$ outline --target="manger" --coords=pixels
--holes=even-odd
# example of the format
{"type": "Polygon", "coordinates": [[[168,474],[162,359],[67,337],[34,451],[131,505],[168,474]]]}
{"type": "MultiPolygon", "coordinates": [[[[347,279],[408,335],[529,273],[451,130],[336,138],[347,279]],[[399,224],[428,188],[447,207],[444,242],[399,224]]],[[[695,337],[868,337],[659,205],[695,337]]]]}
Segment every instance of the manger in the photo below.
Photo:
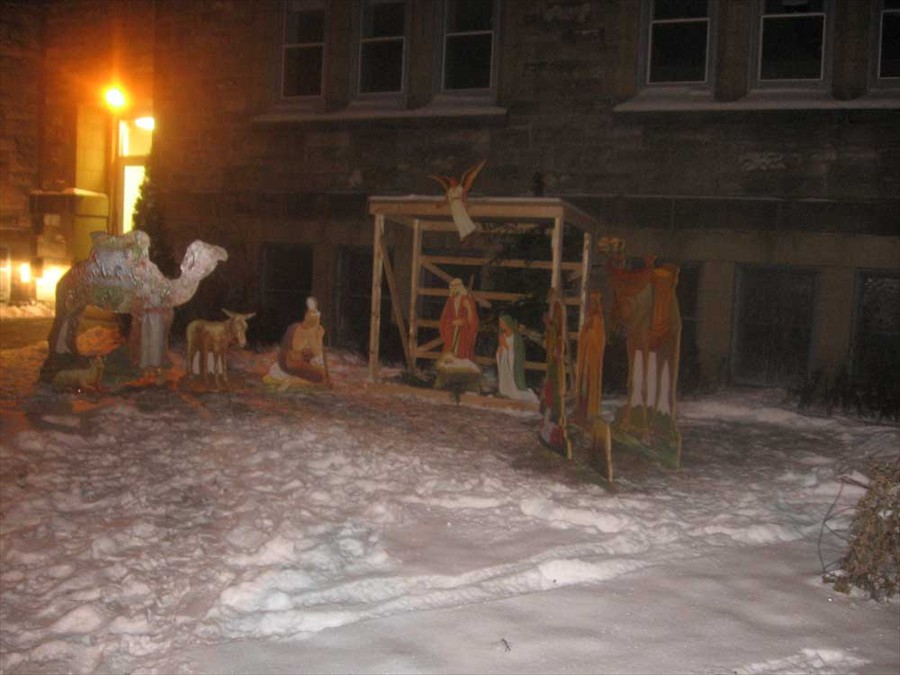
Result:
{"type": "MultiPolygon", "coordinates": [[[[394,323],[397,327],[408,371],[415,372],[421,360],[436,360],[441,357],[444,338],[432,334],[441,327],[439,313],[424,310],[423,298],[449,298],[450,285],[456,276],[447,269],[469,269],[475,274],[487,267],[541,271],[549,276],[549,287],[563,294],[565,305],[578,307],[578,327],[582,325],[587,308],[593,243],[600,222],[563,199],[536,197],[489,197],[468,199],[467,210],[477,229],[460,243],[447,200],[441,197],[412,195],[399,197],[376,196],[369,199],[369,212],[374,218],[374,232],[371,318],[368,362],[370,380],[379,381],[382,290],[383,280],[387,281],[394,323]],[[498,238],[536,233],[546,233],[550,240],[549,255],[540,259],[498,258],[491,243],[498,238]],[[396,237],[394,241],[409,241],[407,255],[403,257],[408,270],[395,270],[388,255],[386,241],[393,228],[401,228],[407,236],[396,237]],[[564,236],[568,232],[580,237],[577,256],[565,255],[564,236]],[[564,274],[577,280],[577,289],[566,294],[564,274]],[[409,280],[409,295],[404,298],[398,271],[409,280]],[[457,251],[449,250],[454,237],[457,251]],[[409,311],[404,315],[404,300],[409,311]],[[424,271],[432,282],[427,284],[424,271]]],[[[493,302],[512,304],[527,297],[519,286],[469,289],[479,307],[491,307],[493,302]]],[[[480,365],[494,365],[494,357],[479,354],[474,360],[480,365]]],[[[544,370],[544,362],[527,361],[525,367],[531,370],[544,370]]]]}

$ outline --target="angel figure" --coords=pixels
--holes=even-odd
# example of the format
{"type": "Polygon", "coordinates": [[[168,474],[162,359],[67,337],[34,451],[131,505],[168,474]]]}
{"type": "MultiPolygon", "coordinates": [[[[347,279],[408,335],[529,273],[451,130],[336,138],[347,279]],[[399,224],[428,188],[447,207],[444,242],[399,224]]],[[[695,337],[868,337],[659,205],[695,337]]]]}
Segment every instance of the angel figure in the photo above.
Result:
{"type": "Polygon", "coordinates": [[[459,233],[460,239],[464,239],[475,230],[476,226],[469,215],[467,209],[467,195],[479,173],[487,161],[483,159],[481,162],[467,169],[459,181],[454,177],[433,175],[429,176],[441,185],[445,191],[451,214],[452,219],[459,233]]]}

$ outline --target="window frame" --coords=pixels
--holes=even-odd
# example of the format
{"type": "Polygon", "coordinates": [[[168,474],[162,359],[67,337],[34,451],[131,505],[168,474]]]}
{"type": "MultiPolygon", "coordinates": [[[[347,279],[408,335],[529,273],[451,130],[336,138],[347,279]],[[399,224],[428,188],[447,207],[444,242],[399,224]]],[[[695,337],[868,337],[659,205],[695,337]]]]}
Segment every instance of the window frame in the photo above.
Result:
{"type": "Polygon", "coordinates": [[[284,0],[281,13],[280,50],[280,62],[278,88],[278,100],[285,104],[297,104],[301,105],[320,102],[324,99],[326,87],[326,77],[329,56],[328,39],[328,27],[330,8],[330,3],[326,0],[284,0]],[[285,95],[287,61],[287,53],[289,49],[303,48],[312,46],[320,46],[322,55],[319,77],[319,92],[315,94],[285,95]],[[288,14],[291,7],[306,6],[311,10],[321,10],[323,14],[323,30],[321,42],[295,43],[287,43],[287,28],[288,14]]]}
{"type": "Polygon", "coordinates": [[[873,5],[872,28],[872,47],[870,53],[870,62],[871,62],[869,83],[870,89],[900,89],[900,76],[886,77],[881,76],[881,61],[883,45],[883,25],[885,14],[891,14],[900,16],[900,7],[894,8],[885,8],[885,0],[877,0],[873,5]]]}
{"type": "Polygon", "coordinates": [[[409,49],[412,3],[408,0],[359,0],[354,14],[358,29],[354,33],[353,47],[351,99],[371,103],[380,102],[403,102],[408,94],[409,82],[409,49]],[[363,60],[362,55],[364,44],[376,42],[384,42],[398,39],[402,41],[401,69],[400,78],[401,82],[399,90],[393,91],[362,92],[363,60]],[[404,7],[404,26],[403,35],[399,37],[381,38],[364,38],[364,14],[368,5],[373,4],[392,4],[401,3],[404,7]]]}
{"type": "Polygon", "coordinates": [[[822,0],[822,12],[767,14],[765,8],[766,0],[756,0],[754,7],[755,12],[754,17],[750,55],[750,90],[773,89],[800,89],[830,92],[832,86],[834,58],[835,9],[834,0],[822,0]],[[823,16],[821,61],[818,78],[800,78],[762,79],[764,25],[765,19],[793,17],[814,16],[823,16]]]}
{"type": "Polygon", "coordinates": [[[869,268],[858,268],[855,274],[854,303],[853,307],[850,358],[850,370],[852,375],[857,377],[863,375],[862,368],[862,352],[864,337],[864,328],[863,305],[865,297],[865,286],[868,278],[883,278],[900,279],[900,271],[869,268]]]}
{"type": "Polygon", "coordinates": [[[714,49],[715,43],[716,13],[717,1],[709,0],[707,4],[707,14],[705,18],[657,19],[653,18],[655,4],[654,0],[645,0],[642,6],[642,27],[641,70],[640,74],[641,88],[662,88],[711,89],[714,81],[715,71],[714,49]],[[652,37],[654,26],[660,24],[693,23],[706,22],[706,39],[703,80],[681,81],[651,82],[651,75],[653,42],[652,37]]]}
{"type": "Polygon", "coordinates": [[[452,32],[448,30],[450,11],[453,0],[442,0],[437,15],[437,26],[434,41],[436,52],[435,62],[434,95],[440,100],[495,101],[498,89],[500,52],[500,39],[502,20],[501,12],[503,4],[498,0],[490,0],[492,7],[492,27],[490,31],[468,31],[452,32]],[[460,89],[446,89],[447,40],[450,36],[491,33],[491,50],[490,79],[488,87],[460,89]]]}

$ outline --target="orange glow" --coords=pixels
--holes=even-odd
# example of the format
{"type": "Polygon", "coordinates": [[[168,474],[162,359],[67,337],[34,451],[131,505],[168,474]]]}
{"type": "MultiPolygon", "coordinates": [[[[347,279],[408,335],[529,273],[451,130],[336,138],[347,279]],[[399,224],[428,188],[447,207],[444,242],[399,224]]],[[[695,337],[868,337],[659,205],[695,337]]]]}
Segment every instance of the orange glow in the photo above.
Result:
{"type": "Polygon", "coordinates": [[[104,93],[104,98],[107,104],[114,109],[122,108],[126,105],[127,101],[125,94],[119,87],[109,87],[104,93]]]}
{"type": "Polygon", "coordinates": [[[52,304],[55,302],[55,297],[56,285],[65,272],[70,268],[62,265],[45,265],[42,277],[36,280],[36,300],[46,302],[52,304]]]}
{"type": "Polygon", "coordinates": [[[31,268],[30,263],[24,262],[20,264],[19,270],[19,274],[21,283],[30,283],[32,279],[31,268]]]}

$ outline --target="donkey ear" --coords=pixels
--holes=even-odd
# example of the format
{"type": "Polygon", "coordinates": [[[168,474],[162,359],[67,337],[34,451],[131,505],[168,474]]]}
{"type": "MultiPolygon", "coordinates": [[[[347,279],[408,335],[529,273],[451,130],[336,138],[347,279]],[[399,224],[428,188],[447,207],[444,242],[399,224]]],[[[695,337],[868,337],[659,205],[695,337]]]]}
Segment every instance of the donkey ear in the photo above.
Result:
{"type": "Polygon", "coordinates": [[[223,308],[222,310],[227,316],[231,318],[235,318],[236,314],[235,313],[223,308]]]}
{"type": "Polygon", "coordinates": [[[252,318],[256,315],[256,312],[253,313],[247,314],[242,315],[245,320],[248,320],[252,318]]]}

